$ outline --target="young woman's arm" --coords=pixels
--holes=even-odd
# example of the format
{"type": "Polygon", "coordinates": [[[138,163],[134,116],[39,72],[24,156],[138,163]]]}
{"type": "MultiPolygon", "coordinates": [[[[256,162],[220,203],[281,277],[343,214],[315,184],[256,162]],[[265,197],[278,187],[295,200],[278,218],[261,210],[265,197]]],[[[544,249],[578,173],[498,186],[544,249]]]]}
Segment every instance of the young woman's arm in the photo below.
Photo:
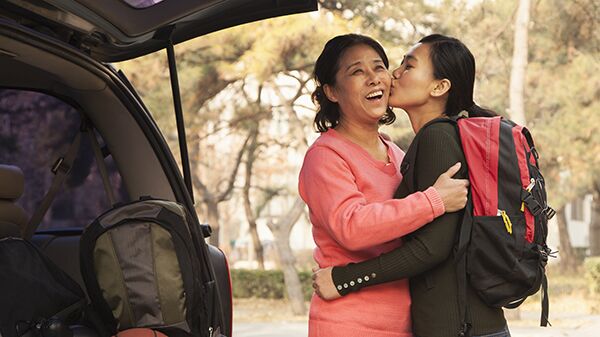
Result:
{"type": "MultiPolygon", "coordinates": [[[[449,257],[455,241],[455,234],[462,218],[462,211],[444,214],[405,238],[403,245],[396,249],[371,260],[342,267],[334,267],[332,271],[328,268],[319,271],[314,277],[321,296],[327,299],[332,299],[364,287],[414,276],[432,268],[449,257]]],[[[448,166],[459,160],[466,169],[466,163],[453,126],[445,123],[440,123],[431,126],[424,130],[419,143],[419,149],[416,160],[416,187],[421,190],[431,185],[448,166]]],[[[465,168],[457,174],[456,178],[467,178],[467,172],[465,168]]]]}

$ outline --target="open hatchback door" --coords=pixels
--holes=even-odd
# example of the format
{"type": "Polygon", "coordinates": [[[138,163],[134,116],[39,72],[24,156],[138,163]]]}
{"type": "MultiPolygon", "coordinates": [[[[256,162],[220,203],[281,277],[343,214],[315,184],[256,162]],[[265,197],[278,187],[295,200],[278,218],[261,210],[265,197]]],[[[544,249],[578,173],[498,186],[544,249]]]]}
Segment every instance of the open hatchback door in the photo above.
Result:
{"type": "Polygon", "coordinates": [[[96,60],[104,62],[116,62],[134,58],[166,48],[169,40],[175,44],[222,29],[267,18],[317,10],[317,0],[85,0],[5,0],[2,11],[28,27],[49,29],[66,42],[86,52],[96,60]]]}

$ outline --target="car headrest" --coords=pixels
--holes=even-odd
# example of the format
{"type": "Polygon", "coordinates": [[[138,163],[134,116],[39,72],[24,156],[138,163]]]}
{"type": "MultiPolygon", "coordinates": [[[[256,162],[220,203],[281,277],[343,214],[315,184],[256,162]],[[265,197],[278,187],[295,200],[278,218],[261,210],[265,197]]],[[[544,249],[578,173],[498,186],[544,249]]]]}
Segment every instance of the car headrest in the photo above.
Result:
{"type": "Polygon", "coordinates": [[[23,194],[24,188],[24,176],[20,168],[13,166],[0,164],[0,238],[12,236],[17,237],[21,236],[21,231],[25,228],[28,221],[28,217],[23,209],[14,202],[23,194]]]}
{"type": "Polygon", "coordinates": [[[0,164],[0,199],[6,199],[4,200],[14,201],[18,199],[23,193],[24,187],[24,177],[23,173],[20,168],[10,165],[6,165],[0,164]]]}

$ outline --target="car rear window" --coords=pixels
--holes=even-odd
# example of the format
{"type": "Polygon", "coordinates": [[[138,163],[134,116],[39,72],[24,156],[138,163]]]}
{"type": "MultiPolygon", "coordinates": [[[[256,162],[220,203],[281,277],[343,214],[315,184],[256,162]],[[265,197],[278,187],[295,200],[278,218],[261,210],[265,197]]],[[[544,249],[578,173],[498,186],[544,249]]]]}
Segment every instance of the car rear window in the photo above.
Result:
{"type": "Polygon", "coordinates": [[[122,0],[126,3],[131,6],[135,8],[141,9],[150,7],[155,5],[164,1],[165,0],[122,0]]]}
{"type": "MultiPolygon", "coordinates": [[[[25,175],[25,185],[24,194],[15,202],[23,207],[29,216],[33,214],[48,190],[55,176],[50,169],[57,159],[65,154],[80,128],[81,118],[79,111],[59,98],[40,92],[0,88],[0,164],[19,166],[25,175]]],[[[55,197],[38,230],[74,227],[84,227],[109,207],[102,181],[88,136],[82,135],[80,148],[68,177],[55,197]]],[[[118,201],[128,200],[124,185],[111,157],[105,159],[113,190],[118,201]]],[[[102,139],[98,136],[98,140],[102,144],[102,139]]]]}

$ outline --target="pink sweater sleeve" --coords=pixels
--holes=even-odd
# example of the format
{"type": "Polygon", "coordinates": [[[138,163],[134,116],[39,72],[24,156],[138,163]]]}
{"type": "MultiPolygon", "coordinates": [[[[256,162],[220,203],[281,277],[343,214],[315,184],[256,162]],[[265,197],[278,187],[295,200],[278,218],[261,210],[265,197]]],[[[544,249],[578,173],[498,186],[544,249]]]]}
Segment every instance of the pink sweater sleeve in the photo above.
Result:
{"type": "Polygon", "coordinates": [[[382,202],[368,203],[362,192],[358,190],[353,174],[345,161],[332,150],[324,147],[315,147],[308,152],[299,178],[299,193],[310,209],[313,216],[317,222],[324,225],[339,245],[349,250],[360,250],[401,237],[417,229],[430,222],[436,217],[444,213],[444,206],[436,190],[431,187],[425,191],[412,194],[402,199],[392,199],[382,202]]]}

